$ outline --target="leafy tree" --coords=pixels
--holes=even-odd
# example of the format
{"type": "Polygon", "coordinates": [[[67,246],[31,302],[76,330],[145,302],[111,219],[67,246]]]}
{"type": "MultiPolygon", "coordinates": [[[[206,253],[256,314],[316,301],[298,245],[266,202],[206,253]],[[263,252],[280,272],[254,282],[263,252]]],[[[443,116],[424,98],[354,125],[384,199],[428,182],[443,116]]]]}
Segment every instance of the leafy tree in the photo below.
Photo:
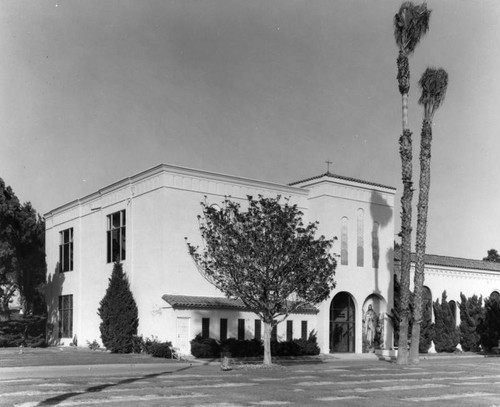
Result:
{"type": "Polygon", "coordinates": [[[100,325],[101,338],[104,345],[107,349],[114,353],[131,353],[133,349],[133,338],[137,334],[138,322],[138,309],[130,288],[129,282],[125,274],[121,263],[115,262],[113,269],[112,274],[109,280],[109,285],[105,295],[101,301],[98,313],[102,321],[100,325]]]}
{"type": "Polygon", "coordinates": [[[484,314],[484,319],[480,323],[480,328],[481,344],[484,349],[488,351],[495,347],[499,347],[500,335],[500,295],[491,295],[490,297],[485,299],[484,314]]]}
{"type": "Polygon", "coordinates": [[[494,249],[489,249],[487,253],[487,257],[485,257],[484,256],[483,261],[495,262],[500,263],[500,254],[494,249]]]}
{"type": "MultiPolygon", "coordinates": [[[[444,101],[448,82],[448,74],[444,69],[427,68],[419,81],[419,85],[421,89],[421,96],[418,103],[424,106],[424,116],[421,134],[420,169],[419,192],[417,209],[416,254],[414,281],[414,305],[413,309],[414,317],[414,323],[412,327],[412,338],[419,338],[422,315],[422,298],[424,278],[425,256],[427,229],[427,221],[429,202],[430,178],[431,146],[432,138],[432,121],[435,113],[444,101]]],[[[419,363],[419,343],[413,340],[410,347],[410,362],[414,364],[419,363]]]]}
{"type": "Polygon", "coordinates": [[[44,220],[38,215],[29,202],[21,204],[10,186],[6,186],[4,182],[0,177],[0,311],[3,319],[10,319],[10,313],[9,305],[15,294],[19,291],[24,314],[46,314],[46,309],[41,291],[46,277],[46,269],[44,245],[44,235],[45,229],[44,220]]]}
{"type": "Polygon", "coordinates": [[[257,314],[264,323],[264,364],[271,365],[271,354],[270,341],[272,328],[290,314],[309,304],[319,303],[327,298],[335,284],[333,278],[336,265],[336,261],[330,251],[333,244],[333,240],[326,240],[323,235],[316,239],[317,223],[311,223],[304,227],[301,214],[296,205],[289,204],[288,200],[281,204],[280,198],[267,198],[260,196],[255,200],[248,195],[248,210],[242,211],[239,203],[234,202],[226,198],[223,207],[219,210],[202,201],[203,215],[199,217],[201,236],[205,244],[203,250],[188,243],[189,252],[203,276],[229,297],[240,298],[246,306],[257,314]]]}
{"type": "Polygon", "coordinates": [[[437,353],[438,352],[453,352],[456,348],[459,342],[459,331],[456,325],[456,320],[446,299],[446,291],[444,291],[442,295],[441,303],[439,303],[439,299],[435,301],[433,305],[435,318],[434,330],[434,340],[437,353]]]}
{"type": "Polygon", "coordinates": [[[482,306],[482,297],[478,297],[475,295],[466,299],[465,294],[461,293],[461,301],[459,305],[461,322],[459,327],[460,335],[460,343],[464,351],[471,351],[476,352],[480,351],[480,344],[481,338],[479,332],[480,323],[483,318],[484,320],[484,310],[482,306]]]}
{"type": "MultiPolygon", "coordinates": [[[[401,200],[402,209],[401,216],[401,305],[400,338],[408,338],[410,269],[411,263],[411,229],[413,187],[412,176],[412,134],[408,125],[408,100],[410,85],[410,75],[408,58],[414,51],[423,35],[428,31],[430,14],[425,2],[421,5],[416,5],[408,1],[402,4],[398,12],[394,17],[394,32],[396,43],[399,49],[399,54],[397,60],[398,73],[397,77],[399,90],[402,96],[402,125],[403,131],[399,140],[402,169],[403,192],[401,200]]],[[[397,364],[408,364],[408,352],[406,346],[399,348],[397,364]]]]}

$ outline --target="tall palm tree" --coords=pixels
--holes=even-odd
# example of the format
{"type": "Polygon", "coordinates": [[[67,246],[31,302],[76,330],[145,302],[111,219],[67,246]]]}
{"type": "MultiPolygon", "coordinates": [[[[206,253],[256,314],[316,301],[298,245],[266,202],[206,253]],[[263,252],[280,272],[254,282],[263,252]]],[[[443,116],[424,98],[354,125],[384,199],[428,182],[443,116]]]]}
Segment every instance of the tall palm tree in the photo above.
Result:
{"type": "Polygon", "coordinates": [[[410,86],[410,75],[408,57],[413,53],[421,38],[428,30],[431,10],[427,10],[427,4],[416,5],[408,1],[403,3],[394,18],[394,32],[396,43],[399,48],[399,54],[397,60],[398,73],[397,77],[400,92],[402,96],[402,122],[403,132],[399,139],[402,170],[403,194],[401,200],[402,207],[401,220],[401,302],[401,317],[399,335],[399,347],[397,364],[408,364],[408,352],[407,348],[409,317],[409,296],[411,253],[411,223],[412,211],[411,207],[413,194],[412,181],[412,135],[408,125],[408,97],[410,86]]]}
{"type": "Polygon", "coordinates": [[[415,364],[419,363],[419,346],[420,330],[422,315],[422,300],[424,277],[424,260],[426,244],[427,219],[429,198],[430,180],[431,145],[432,139],[432,121],[436,110],[440,107],[444,100],[447,88],[448,80],[448,74],[443,68],[427,68],[419,82],[422,93],[418,103],[424,106],[424,116],[421,133],[420,169],[419,192],[417,211],[416,250],[416,257],[414,283],[414,293],[412,339],[410,350],[410,363],[415,364]]]}

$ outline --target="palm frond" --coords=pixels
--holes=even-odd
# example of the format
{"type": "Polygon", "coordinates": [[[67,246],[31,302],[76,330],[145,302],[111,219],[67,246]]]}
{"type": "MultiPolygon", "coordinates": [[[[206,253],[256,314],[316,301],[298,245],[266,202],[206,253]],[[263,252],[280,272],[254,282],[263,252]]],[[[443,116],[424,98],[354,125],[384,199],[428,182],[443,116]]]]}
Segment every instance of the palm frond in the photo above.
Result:
{"type": "Polygon", "coordinates": [[[419,86],[421,89],[421,95],[418,103],[424,106],[424,113],[425,117],[431,119],[435,112],[441,105],[444,101],[448,83],[448,74],[443,68],[438,68],[428,67],[419,81],[419,86]]]}
{"type": "Polygon", "coordinates": [[[394,17],[394,33],[396,42],[401,51],[406,55],[410,55],[413,52],[423,36],[428,30],[431,11],[427,9],[427,4],[416,5],[409,1],[405,1],[401,6],[398,12],[394,17]]]}

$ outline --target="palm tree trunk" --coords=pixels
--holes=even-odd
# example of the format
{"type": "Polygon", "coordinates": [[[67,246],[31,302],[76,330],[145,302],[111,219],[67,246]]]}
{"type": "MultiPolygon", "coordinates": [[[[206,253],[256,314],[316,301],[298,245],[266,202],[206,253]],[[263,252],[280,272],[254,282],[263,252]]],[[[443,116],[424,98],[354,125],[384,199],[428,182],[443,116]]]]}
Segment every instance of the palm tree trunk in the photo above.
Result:
{"type": "Polygon", "coordinates": [[[430,182],[431,145],[432,139],[432,120],[424,119],[421,136],[420,168],[419,195],[417,209],[416,250],[416,257],[414,281],[413,327],[412,328],[412,339],[410,349],[410,364],[419,364],[419,351],[420,333],[423,305],[422,300],[424,276],[427,222],[430,182]]]}
{"type": "Polygon", "coordinates": [[[264,321],[264,354],[263,365],[268,365],[268,366],[272,364],[271,351],[271,339],[272,323],[264,321]]]}
{"type": "Polygon", "coordinates": [[[403,194],[401,200],[402,209],[401,218],[401,260],[400,297],[401,316],[399,334],[399,338],[397,364],[407,365],[408,361],[408,347],[407,349],[409,327],[410,277],[411,255],[411,232],[412,200],[413,194],[412,171],[412,147],[411,132],[406,128],[400,139],[400,153],[402,165],[403,194]]]}
{"type": "Polygon", "coordinates": [[[408,127],[408,96],[410,85],[409,80],[410,76],[408,58],[401,50],[397,59],[398,73],[397,77],[399,89],[402,96],[402,122],[403,132],[399,139],[402,170],[403,194],[401,200],[402,209],[401,218],[401,255],[400,298],[401,315],[399,331],[398,356],[396,363],[402,365],[408,364],[408,350],[407,345],[408,341],[409,321],[409,304],[410,300],[409,296],[410,276],[411,254],[411,229],[413,187],[412,178],[412,134],[408,127]]]}

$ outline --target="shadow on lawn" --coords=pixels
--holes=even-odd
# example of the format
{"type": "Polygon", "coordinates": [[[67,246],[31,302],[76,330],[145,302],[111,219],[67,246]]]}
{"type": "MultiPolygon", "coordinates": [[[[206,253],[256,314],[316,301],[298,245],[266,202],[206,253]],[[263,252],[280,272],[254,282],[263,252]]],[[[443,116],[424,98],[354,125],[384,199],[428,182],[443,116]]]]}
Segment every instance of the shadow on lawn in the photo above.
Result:
{"type": "Polygon", "coordinates": [[[191,365],[172,371],[168,371],[144,375],[140,377],[129,378],[121,380],[115,383],[108,383],[90,387],[82,391],[67,393],[63,394],[53,397],[47,399],[40,402],[37,406],[47,406],[56,405],[70,398],[88,393],[94,393],[99,392],[108,388],[125,384],[133,383],[137,381],[143,380],[169,374],[180,372],[191,368],[193,366],[191,365]]]}

